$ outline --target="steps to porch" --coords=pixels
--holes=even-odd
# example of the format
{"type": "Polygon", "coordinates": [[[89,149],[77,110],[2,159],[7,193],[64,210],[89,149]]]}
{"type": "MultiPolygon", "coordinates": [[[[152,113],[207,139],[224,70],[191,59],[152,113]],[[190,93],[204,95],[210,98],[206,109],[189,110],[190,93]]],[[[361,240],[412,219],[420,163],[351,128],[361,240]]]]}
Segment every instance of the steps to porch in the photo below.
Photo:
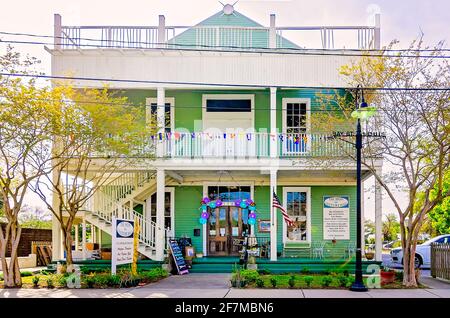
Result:
{"type": "MultiPolygon", "coordinates": [[[[342,259],[338,260],[325,260],[305,258],[290,258],[280,258],[276,261],[271,261],[267,259],[255,259],[259,270],[267,270],[273,273],[290,273],[306,271],[306,270],[312,273],[318,273],[326,271],[330,272],[347,271],[350,273],[354,273],[355,261],[342,259]]],[[[194,258],[191,273],[231,273],[239,264],[239,257],[205,257],[203,258],[194,258]]],[[[363,272],[366,272],[368,266],[374,264],[381,266],[381,262],[375,261],[363,261],[363,272]]]]}

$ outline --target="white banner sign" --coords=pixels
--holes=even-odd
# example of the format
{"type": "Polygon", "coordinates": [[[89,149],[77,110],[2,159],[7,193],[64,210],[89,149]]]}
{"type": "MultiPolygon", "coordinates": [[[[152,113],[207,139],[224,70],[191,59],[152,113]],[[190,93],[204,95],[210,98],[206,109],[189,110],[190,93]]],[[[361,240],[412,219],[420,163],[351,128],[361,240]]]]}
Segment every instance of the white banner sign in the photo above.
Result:
{"type": "Polygon", "coordinates": [[[128,264],[133,262],[134,244],[134,221],[125,219],[118,219],[113,216],[112,223],[112,273],[115,274],[117,265],[128,264]]]}
{"type": "Polygon", "coordinates": [[[349,208],[349,196],[324,196],[323,201],[323,234],[324,240],[350,240],[350,231],[349,208]]]}

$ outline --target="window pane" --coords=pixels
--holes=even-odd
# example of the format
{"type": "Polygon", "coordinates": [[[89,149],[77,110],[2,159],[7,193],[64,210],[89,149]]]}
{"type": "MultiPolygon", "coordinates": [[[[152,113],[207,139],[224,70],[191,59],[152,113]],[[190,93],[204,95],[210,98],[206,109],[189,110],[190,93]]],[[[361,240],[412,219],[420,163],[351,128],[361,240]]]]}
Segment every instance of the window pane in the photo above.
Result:
{"type": "Polygon", "coordinates": [[[307,233],[308,229],[306,227],[307,223],[306,214],[306,209],[307,199],[306,192],[287,192],[287,212],[294,221],[294,225],[287,227],[287,239],[297,241],[303,241],[307,239],[307,233]]]}
{"type": "Polygon", "coordinates": [[[251,100],[247,99],[222,100],[211,99],[206,101],[206,108],[207,112],[251,112],[251,100]]]}

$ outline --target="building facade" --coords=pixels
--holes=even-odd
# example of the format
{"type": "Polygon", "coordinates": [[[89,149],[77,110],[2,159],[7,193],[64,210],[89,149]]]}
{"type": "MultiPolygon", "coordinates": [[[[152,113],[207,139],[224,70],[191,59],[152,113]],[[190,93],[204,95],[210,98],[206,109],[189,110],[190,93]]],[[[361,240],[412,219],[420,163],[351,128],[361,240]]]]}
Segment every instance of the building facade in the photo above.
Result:
{"type": "MultiPolygon", "coordinates": [[[[76,226],[75,256],[89,258],[86,239],[86,226],[91,228],[90,242],[107,248],[111,243],[111,220],[113,216],[138,218],[141,228],[139,252],[147,258],[160,261],[164,258],[167,237],[190,237],[196,252],[208,257],[232,257],[238,255],[243,237],[249,236],[258,256],[273,262],[288,258],[344,260],[353,256],[356,243],[356,181],[355,164],[346,154],[353,146],[316,130],[311,121],[311,114],[323,108],[320,95],[335,94],[345,90],[346,84],[339,75],[339,67],[357,58],[349,50],[334,54],[334,32],[345,27],[276,27],[275,15],[270,15],[270,27],[265,27],[238,12],[230,5],[225,5],[223,10],[194,26],[166,26],[164,15],[159,17],[159,25],[152,27],[75,27],[62,25],[60,16],[55,14],[55,46],[47,49],[52,54],[52,71],[54,76],[63,76],[70,72],[76,77],[75,84],[80,87],[99,87],[108,79],[117,79],[108,82],[110,89],[127,97],[131,103],[145,105],[148,120],[156,119],[160,131],[147,142],[155,146],[156,159],[130,166],[119,173],[95,195],[90,205],[77,221],[81,225],[81,243],[78,237],[79,226],[76,226]],[[321,37],[322,50],[302,51],[301,37],[289,37],[283,33],[315,30],[321,37]],[[293,223],[288,225],[279,209],[272,208],[275,194],[293,223]],[[99,42],[91,42],[95,31],[99,42]]],[[[380,38],[379,15],[375,26],[347,27],[346,31],[355,32],[359,48],[379,48],[380,38]]],[[[377,186],[375,208],[377,237],[376,258],[381,261],[381,199],[377,186]]],[[[60,232],[56,219],[53,226],[54,260],[63,258],[60,232]]],[[[363,179],[370,177],[369,171],[363,169],[363,179]]],[[[382,169],[382,163],[377,161],[377,168],[382,169]]]]}

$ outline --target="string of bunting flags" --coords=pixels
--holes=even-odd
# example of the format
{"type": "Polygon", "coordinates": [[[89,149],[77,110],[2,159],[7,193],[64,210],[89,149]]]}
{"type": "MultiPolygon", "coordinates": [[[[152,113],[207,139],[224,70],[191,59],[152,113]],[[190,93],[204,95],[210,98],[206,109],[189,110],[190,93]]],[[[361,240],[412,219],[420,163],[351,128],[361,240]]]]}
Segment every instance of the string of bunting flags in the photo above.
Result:
{"type": "MultiPolygon", "coordinates": [[[[191,139],[202,138],[208,138],[209,140],[220,139],[230,139],[241,138],[245,137],[249,141],[255,139],[257,134],[253,133],[223,133],[219,134],[213,133],[199,132],[191,133],[167,132],[165,133],[160,133],[151,136],[151,140],[178,140],[191,137],[191,139]]],[[[284,135],[279,133],[278,138],[282,143],[285,139],[298,143],[302,142],[307,143],[308,139],[308,135],[306,134],[291,135],[289,134],[284,135]]],[[[270,136],[273,141],[277,138],[277,134],[270,134],[268,133],[264,135],[270,136]]],[[[257,133],[260,135],[265,133],[257,133]]],[[[330,138],[334,138],[331,135],[330,138]]]]}

